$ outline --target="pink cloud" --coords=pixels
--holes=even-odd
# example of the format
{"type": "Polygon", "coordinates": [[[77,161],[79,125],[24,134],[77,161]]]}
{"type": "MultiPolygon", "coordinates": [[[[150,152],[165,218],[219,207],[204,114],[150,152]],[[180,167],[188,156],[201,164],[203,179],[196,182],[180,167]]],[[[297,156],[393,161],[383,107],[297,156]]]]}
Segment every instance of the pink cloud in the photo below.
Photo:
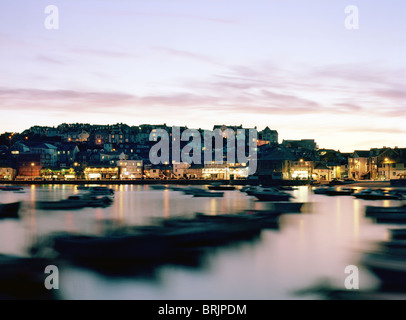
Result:
{"type": "Polygon", "coordinates": [[[208,56],[200,54],[193,53],[188,51],[180,50],[175,49],[166,47],[160,47],[156,46],[151,49],[161,52],[178,57],[185,58],[211,64],[218,65],[220,64],[217,60],[208,56]]]}

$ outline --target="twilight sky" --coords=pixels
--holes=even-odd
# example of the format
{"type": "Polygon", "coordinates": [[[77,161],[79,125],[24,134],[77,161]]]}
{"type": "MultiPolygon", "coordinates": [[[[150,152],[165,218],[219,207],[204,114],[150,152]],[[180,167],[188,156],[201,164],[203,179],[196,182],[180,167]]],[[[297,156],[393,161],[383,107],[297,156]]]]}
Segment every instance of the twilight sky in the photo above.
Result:
{"type": "Polygon", "coordinates": [[[262,129],[267,126],[278,131],[280,142],[284,139],[315,139],[320,148],[333,148],[346,152],[374,147],[390,146],[406,147],[406,2],[402,0],[379,1],[375,0],[332,0],[94,0],[1,0],[0,5],[0,133],[7,131],[20,132],[34,125],[55,126],[61,123],[111,124],[121,122],[131,125],[146,124],[186,125],[190,128],[211,129],[214,124],[240,125],[262,129]],[[49,30],[44,27],[46,5],[53,4],[59,8],[59,30],[49,30]],[[359,8],[359,30],[345,29],[345,7],[353,4],[359,8]]]}

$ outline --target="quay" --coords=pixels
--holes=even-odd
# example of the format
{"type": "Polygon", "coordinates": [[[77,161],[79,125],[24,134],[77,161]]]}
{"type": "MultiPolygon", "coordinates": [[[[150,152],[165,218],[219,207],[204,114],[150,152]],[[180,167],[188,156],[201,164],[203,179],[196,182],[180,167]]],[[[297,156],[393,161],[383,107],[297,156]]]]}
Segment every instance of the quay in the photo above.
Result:
{"type": "MultiPolygon", "coordinates": [[[[173,185],[206,185],[216,183],[226,185],[235,185],[239,186],[252,185],[279,186],[300,186],[311,185],[309,180],[280,180],[266,181],[245,179],[231,180],[227,180],[189,179],[140,179],[134,180],[106,179],[104,180],[0,180],[0,185],[46,185],[50,184],[83,185],[95,184],[100,185],[136,185],[157,184],[166,185],[164,184],[173,185]]],[[[370,188],[382,188],[393,187],[389,181],[356,181],[343,185],[337,185],[338,187],[343,186],[370,188]]]]}

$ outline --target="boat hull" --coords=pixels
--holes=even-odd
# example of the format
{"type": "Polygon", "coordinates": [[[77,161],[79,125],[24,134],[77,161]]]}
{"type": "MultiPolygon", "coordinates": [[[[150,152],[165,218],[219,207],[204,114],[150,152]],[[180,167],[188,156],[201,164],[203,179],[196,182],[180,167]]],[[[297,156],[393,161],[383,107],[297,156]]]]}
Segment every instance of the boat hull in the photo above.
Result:
{"type": "Polygon", "coordinates": [[[253,195],[260,201],[289,201],[292,196],[290,195],[280,195],[276,194],[258,193],[254,193],[253,195]]]}
{"type": "Polygon", "coordinates": [[[208,189],[211,190],[235,190],[235,186],[208,186],[208,189]]]}
{"type": "Polygon", "coordinates": [[[21,206],[21,202],[12,202],[14,203],[0,204],[0,219],[11,218],[19,219],[19,211],[21,206]]]}

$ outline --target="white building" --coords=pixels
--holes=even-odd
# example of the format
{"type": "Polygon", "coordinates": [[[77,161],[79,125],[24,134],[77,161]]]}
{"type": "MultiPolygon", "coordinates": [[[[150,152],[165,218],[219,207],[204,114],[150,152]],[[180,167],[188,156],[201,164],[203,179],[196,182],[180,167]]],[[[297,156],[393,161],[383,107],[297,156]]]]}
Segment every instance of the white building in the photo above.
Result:
{"type": "Polygon", "coordinates": [[[142,179],[143,177],[143,161],[141,160],[120,160],[116,162],[119,169],[119,178],[122,179],[142,179]]]}

